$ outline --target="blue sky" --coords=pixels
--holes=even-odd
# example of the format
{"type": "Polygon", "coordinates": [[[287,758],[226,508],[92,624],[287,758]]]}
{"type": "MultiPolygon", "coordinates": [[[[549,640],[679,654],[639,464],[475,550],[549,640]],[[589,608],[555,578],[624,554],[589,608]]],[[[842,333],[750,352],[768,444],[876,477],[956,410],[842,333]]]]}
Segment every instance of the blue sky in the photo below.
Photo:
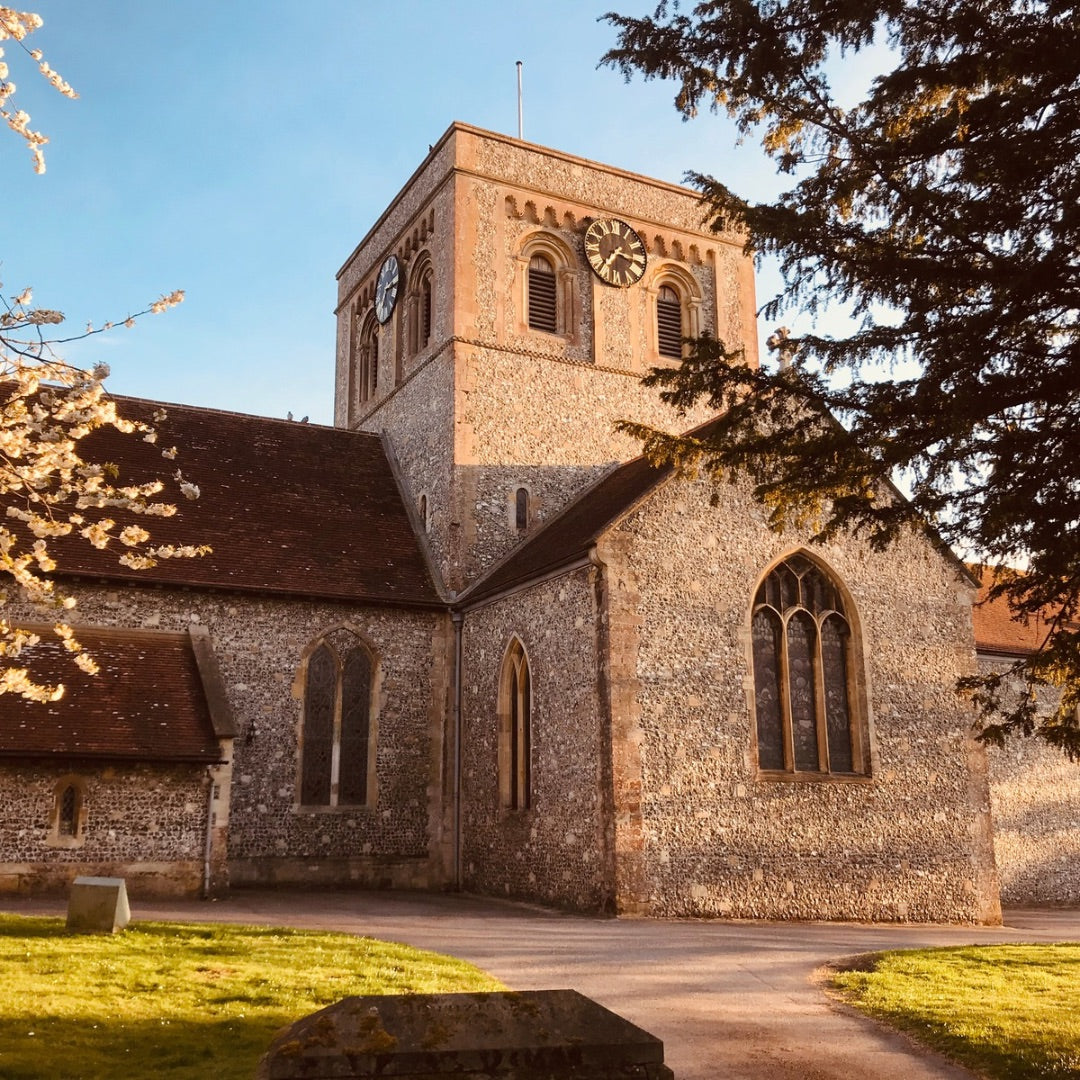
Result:
{"type": "MultiPolygon", "coordinates": [[[[616,71],[596,66],[615,33],[597,18],[613,4],[563,0],[545,3],[315,0],[303,5],[281,0],[186,0],[185,4],[124,0],[25,0],[46,22],[30,41],[81,94],[74,103],[58,96],[6,41],[18,102],[50,139],[45,176],[34,175],[27,150],[15,136],[0,132],[6,212],[0,225],[0,279],[8,296],[32,284],[36,304],[65,311],[69,330],[122,318],[163,293],[182,287],[188,299],[177,309],[68,348],[67,357],[80,364],[109,363],[113,392],[270,415],[332,422],[335,271],[453,120],[516,135],[516,60],[524,61],[525,139],[677,183],[689,169],[711,172],[745,193],[776,190],[772,165],[752,142],[740,147],[726,118],[708,115],[683,124],[672,105],[673,87],[639,80],[627,85],[616,71]]],[[[625,14],[652,10],[653,0],[613,1],[625,14]]]]}

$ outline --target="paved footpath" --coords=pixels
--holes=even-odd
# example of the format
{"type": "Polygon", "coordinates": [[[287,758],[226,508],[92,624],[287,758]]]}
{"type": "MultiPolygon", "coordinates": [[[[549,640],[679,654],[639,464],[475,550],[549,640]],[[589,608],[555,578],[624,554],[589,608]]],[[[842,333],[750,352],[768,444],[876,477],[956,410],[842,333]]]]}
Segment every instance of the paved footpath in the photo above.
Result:
{"type": "MultiPolygon", "coordinates": [[[[226,900],[134,902],[133,918],[239,922],[338,930],[400,941],[466,958],[518,989],[574,987],[663,1039],[667,1062],[678,1080],[934,1080],[973,1076],[828,1000],[815,979],[815,971],[830,960],[873,950],[969,943],[1080,941],[1080,910],[1010,910],[1000,928],[721,921],[629,920],[562,914],[518,904],[461,896],[370,892],[276,892],[239,890],[226,900]]],[[[26,901],[4,897],[0,904],[10,912],[60,914],[64,901],[26,901]]]]}

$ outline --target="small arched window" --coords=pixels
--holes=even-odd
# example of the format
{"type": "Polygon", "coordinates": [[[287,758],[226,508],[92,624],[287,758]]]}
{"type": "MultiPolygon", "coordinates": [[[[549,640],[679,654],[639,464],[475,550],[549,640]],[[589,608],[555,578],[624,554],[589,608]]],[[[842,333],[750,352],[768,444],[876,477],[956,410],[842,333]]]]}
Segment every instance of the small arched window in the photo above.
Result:
{"type": "Polygon", "coordinates": [[[529,525],[529,493],[525,487],[519,487],[515,493],[515,530],[520,533],[526,531],[529,525]]]}
{"type": "Polygon", "coordinates": [[[358,339],[357,360],[357,381],[360,404],[364,403],[374,398],[378,385],[378,345],[379,339],[378,324],[373,311],[369,311],[361,320],[358,339]]]}
{"type": "Polygon", "coordinates": [[[427,272],[422,279],[420,289],[419,334],[418,349],[422,350],[430,343],[432,324],[432,274],[429,267],[427,272]]]}
{"type": "Polygon", "coordinates": [[[56,783],[53,792],[53,803],[50,819],[50,827],[47,843],[51,847],[72,848],[82,847],[84,842],[86,813],[85,796],[85,784],[81,778],[69,775],[62,778],[56,783]]]}
{"type": "Polygon", "coordinates": [[[763,580],[755,597],[752,618],[752,639],[758,762],[763,771],[817,774],[861,774],[866,772],[864,745],[853,692],[853,646],[851,630],[839,589],[821,567],[802,555],[792,555],[776,566],[763,580]]]}
{"type": "Polygon", "coordinates": [[[532,804],[531,745],[531,676],[527,657],[520,641],[515,637],[506,653],[503,665],[501,685],[499,755],[501,801],[505,808],[516,810],[528,809],[532,804]]]}
{"type": "MultiPolygon", "coordinates": [[[[523,235],[517,263],[514,307],[518,314],[518,332],[556,335],[564,339],[567,345],[577,342],[577,327],[580,320],[577,265],[579,257],[557,230],[541,228],[523,235]]],[[[559,349],[563,343],[547,341],[541,347],[559,349]]]]}
{"type": "Polygon", "coordinates": [[[534,254],[530,259],[528,271],[528,325],[530,329],[556,333],[558,326],[557,280],[554,266],[546,256],[541,254],[534,254]]]}
{"type": "Polygon", "coordinates": [[[407,311],[408,328],[407,332],[408,352],[414,356],[422,352],[431,342],[433,327],[434,277],[430,254],[424,250],[416,258],[410,275],[407,311]]]}
{"type": "Polygon", "coordinates": [[[421,526],[426,532],[428,527],[428,500],[426,494],[420,494],[418,507],[421,526]]]}
{"type": "Polygon", "coordinates": [[[682,355],[683,321],[682,303],[678,292],[671,285],[662,285],[658,291],[656,303],[658,354],[664,358],[679,359],[682,355]]]}
{"type": "Polygon", "coordinates": [[[76,837],[78,833],[78,816],[79,800],[77,790],[73,784],[69,784],[64,788],[59,800],[57,832],[62,837],[76,837]]]}
{"type": "Polygon", "coordinates": [[[372,757],[371,732],[374,665],[368,650],[361,644],[322,642],[309,654],[305,673],[301,748],[300,803],[305,806],[367,805],[370,801],[369,774],[372,757]]]}

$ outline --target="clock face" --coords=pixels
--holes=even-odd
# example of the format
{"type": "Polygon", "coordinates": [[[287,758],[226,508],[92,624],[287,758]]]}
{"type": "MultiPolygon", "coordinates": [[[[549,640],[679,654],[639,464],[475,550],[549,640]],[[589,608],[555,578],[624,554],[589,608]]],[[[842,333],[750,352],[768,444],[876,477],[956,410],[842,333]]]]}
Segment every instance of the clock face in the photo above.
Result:
{"type": "Polygon", "coordinates": [[[398,260],[393,254],[385,259],[380,269],[376,283],[375,306],[376,316],[380,324],[384,324],[388,321],[396,303],[399,289],[400,277],[400,268],[398,260]]]}
{"type": "Polygon", "coordinates": [[[598,219],[591,224],[585,234],[585,252],[592,269],[607,284],[618,287],[626,287],[640,280],[646,268],[646,254],[644,246],[638,234],[626,223],[616,219],[598,219]]]}

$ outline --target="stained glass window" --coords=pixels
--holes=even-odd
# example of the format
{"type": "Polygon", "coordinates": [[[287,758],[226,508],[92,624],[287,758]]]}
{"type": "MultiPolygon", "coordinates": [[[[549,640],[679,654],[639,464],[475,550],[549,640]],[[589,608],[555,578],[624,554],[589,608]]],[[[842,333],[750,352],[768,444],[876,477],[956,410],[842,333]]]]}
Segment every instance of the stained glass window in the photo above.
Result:
{"type": "Polygon", "coordinates": [[[342,673],[338,803],[343,804],[364,804],[367,799],[367,784],[371,690],[371,661],[364,648],[353,648],[346,656],[342,673]]]}
{"type": "Polygon", "coordinates": [[[762,770],[812,774],[819,773],[848,774],[865,772],[858,730],[853,713],[851,633],[837,586],[822,568],[803,555],[793,555],[776,566],[762,582],[756,594],[751,628],[754,676],[758,764],[762,770]]]}
{"type": "Polygon", "coordinates": [[[372,719],[373,661],[365,646],[338,639],[338,649],[329,641],[321,642],[308,659],[305,683],[301,754],[300,803],[305,806],[366,805],[370,801],[369,774],[372,746],[372,719]]]}

